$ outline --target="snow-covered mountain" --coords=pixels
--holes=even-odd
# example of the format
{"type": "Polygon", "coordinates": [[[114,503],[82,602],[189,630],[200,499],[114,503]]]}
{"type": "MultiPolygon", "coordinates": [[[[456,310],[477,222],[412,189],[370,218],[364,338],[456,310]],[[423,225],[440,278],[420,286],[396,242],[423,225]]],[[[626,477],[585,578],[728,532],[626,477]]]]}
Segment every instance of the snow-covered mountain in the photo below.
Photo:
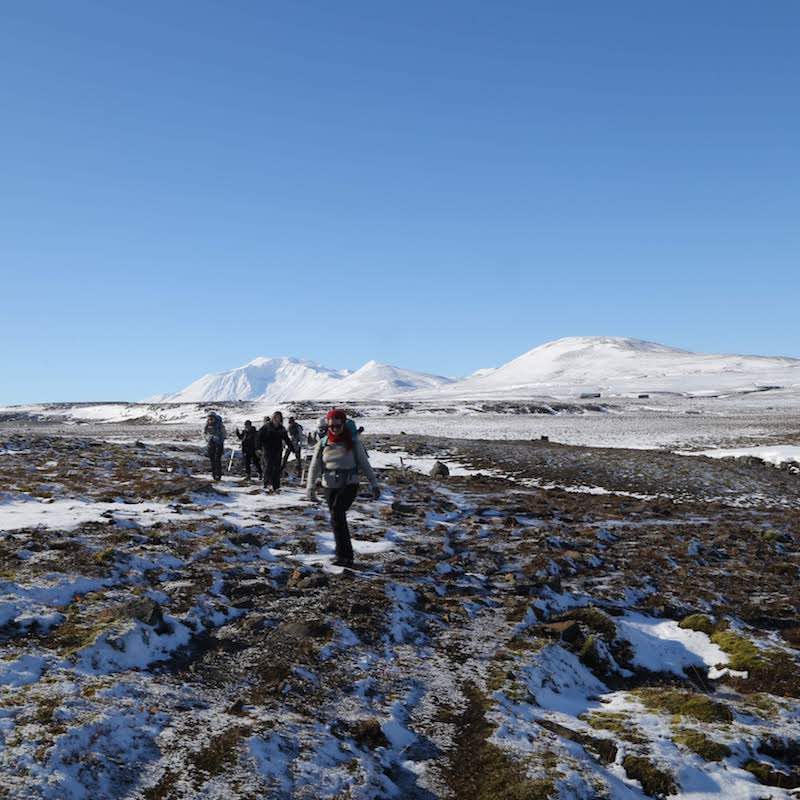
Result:
{"type": "Polygon", "coordinates": [[[702,354],[637,339],[618,337],[566,337],[539,346],[495,369],[480,370],[447,390],[462,396],[526,396],[538,394],[566,394],[590,390],[618,393],[637,391],[672,391],[684,393],[745,390],[767,385],[800,385],[800,359],[776,357],[702,354]]]}
{"type": "Polygon", "coordinates": [[[638,339],[615,337],[569,337],[543,344],[496,368],[484,368],[459,381],[370,361],[355,372],[327,368],[315,362],[293,358],[260,358],[230,371],[206,375],[179,392],[150,399],[165,402],[196,402],[250,400],[281,402],[297,400],[383,400],[401,397],[409,399],[454,398],[490,398],[507,399],[546,395],[572,395],[586,391],[616,394],[635,392],[674,392],[690,394],[753,390],[765,386],[800,386],[800,359],[778,357],[701,354],[638,339]]]}
{"type": "Polygon", "coordinates": [[[340,399],[371,399],[392,397],[406,393],[418,391],[434,391],[456,383],[454,379],[399,368],[372,360],[339,382],[336,397],[340,399]]]}
{"type": "Polygon", "coordinates": [[[246,400],[261,400],[278,403],[295,400],[311,400],[378,399],[400,395],[417,390],[434,390],[452,383],[452,379],[402,369],[373,361],[369,362],[356,371],[330,369],[312,361],[286,357],[270,358],[261,357],[230,371],[205,375],[182,390],[172,394],[163,395],[150,399],[162,402],[210,402],[246,400]]]}

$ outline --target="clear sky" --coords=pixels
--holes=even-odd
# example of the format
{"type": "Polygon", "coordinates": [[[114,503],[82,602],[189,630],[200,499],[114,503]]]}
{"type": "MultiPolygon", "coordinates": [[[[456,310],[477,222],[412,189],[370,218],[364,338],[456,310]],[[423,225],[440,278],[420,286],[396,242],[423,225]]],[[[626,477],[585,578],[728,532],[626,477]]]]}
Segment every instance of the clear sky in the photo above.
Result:
{"type": "Polygon", "coordinates": [[[567,335],[629,335],[701,351],[800,355],[800,4],[794,0],[617,1],[289,2],[100,2],[40,0],[3,4],[0,22],[0,403],[58,400],[135,399],[180,388],[204,373],[232,368],[261,355],[297,355],[336,367],[358,367],[369,358],[454,376],[503,362],[545,341],[567,335]]]}

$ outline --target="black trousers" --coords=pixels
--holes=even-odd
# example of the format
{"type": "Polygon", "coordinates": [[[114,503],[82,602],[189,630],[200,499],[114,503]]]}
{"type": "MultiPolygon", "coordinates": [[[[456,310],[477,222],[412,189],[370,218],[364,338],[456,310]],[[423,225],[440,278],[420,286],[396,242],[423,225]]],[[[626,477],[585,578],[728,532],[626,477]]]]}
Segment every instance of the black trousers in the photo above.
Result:
{"type": "Polygon", "coordinates": [[[222,474],[222,460],[223,444],[215,441],[209,441],[207,450],[211,465],[212,478],[215,480],[221,480],[222,474]]]}
{"type": "Polygon", "coordinates": [[[280,488],[282,450],[272,451],[262,450],[263,483],[264,489],[270,486],[275,490],[280,488]]]}
{"type": "Polygon", "coordinates": [[[335,540],[336,560],[353,562],[353,549],[346,517],[346,513],[353,503],[358,493],[358,484],[349,484],[341,489],[325,489],[327,503],[331,514],[331,524],[335,540]]]}
{"type": "Polygon", "coordinates": [[[287,447],[284,453],[282,464],[282,468],[285,468],[288,462],[290,455],[294,454],[296,459],[297,471],[299,475],[302,474],[302,469],[301,450],[299,445],[294,448],[289,448],[287,447]]]}
{"type": "Polygon", "coordinates": [[[249,479],[251,476],[251,467],[255,466],[257,475],[261,478],[262,472],[261,464],[254,449],[249,451],[243,451],[242,453],[245,473],[249,479]]]}

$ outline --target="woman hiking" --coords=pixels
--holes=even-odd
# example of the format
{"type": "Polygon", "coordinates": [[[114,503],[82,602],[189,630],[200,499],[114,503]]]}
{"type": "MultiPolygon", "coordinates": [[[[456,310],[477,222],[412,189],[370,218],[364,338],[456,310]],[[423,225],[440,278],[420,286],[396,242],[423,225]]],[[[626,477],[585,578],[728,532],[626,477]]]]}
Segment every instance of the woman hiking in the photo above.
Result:
{"type": "Polygon", "coordinates": [[[353,567],[353,550],[346,515],[347,511],[355,500],[359,486],[359,471],[364,473],[372,489],[373,496],[376,500],[380,497],[381,491],[365,450],[352,423],[342,409],[333,409],[326,415],[327,433],[318,442],[312,456],[307,485],[307,496],[311,501],[316,501],[316,482],[320,476],[331,516],[331,524],[335,540],[336,557],[333,563],[338,566],[353,567]]]}

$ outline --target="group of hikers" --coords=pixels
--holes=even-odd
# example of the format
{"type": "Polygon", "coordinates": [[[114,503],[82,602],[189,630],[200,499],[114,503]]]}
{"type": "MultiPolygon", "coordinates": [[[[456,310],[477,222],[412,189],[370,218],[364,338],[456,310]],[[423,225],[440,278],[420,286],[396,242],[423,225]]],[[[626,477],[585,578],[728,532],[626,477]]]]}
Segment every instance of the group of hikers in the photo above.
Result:
{"type": "MultiPolygon", "coordinates": [[[[368,479],[374,499],[379,499],[381,491],[360,436],[364,428],[357,428],[342,409],[333,408],[319,422],[316,433],[307,435],[306,444],[315,444],[310,462],[306,487],[307,499],[317,502],[317,483],[321,484],[330,511],[336,551],[335,565],[353,567],[353,551],[346,515],[358,493],[360,472],[368,479]]],[[[293,417],[289,417],[288,426],[284,428],[282,412],[278,411],[264,418],[262,427],[256,429],[250,420],[245,421],[243,430],[236,429],[235,433],[240,442],[245,475],[250,480],[253,467],[269,493],[280,493],[282,474],[291,456],[295,455],[298,478],[302,477],[303,465],[302,450],[304,429],[293,417]]],[[[214,411],[207,416],[204,432],[213,480],[221,480],[226,431],[222,418],[214,411]]]]}
{"type": "MultiPolygon", "coordinates": [[[[265,417],[261,428],[256,429],[250,420],[246,420],[242,432],[236,427],[235,434],[240,442],[244,469],[247,479],[251,479],[253,468],[262,481],[264,488],[271,492],[280,492],[281,475],[291,455],[295,454],[298,475],[302,475],[302,443],[303,429],[292,416],[288,420],[288,428],[283,426],[283,414],[277,410],[271,417],[265,417]]],[[[227,432],[222,419],[216,412],[209,412],[206,422],[204,432],[213,480],[222,480],[222,460],[227,432]]]]}

